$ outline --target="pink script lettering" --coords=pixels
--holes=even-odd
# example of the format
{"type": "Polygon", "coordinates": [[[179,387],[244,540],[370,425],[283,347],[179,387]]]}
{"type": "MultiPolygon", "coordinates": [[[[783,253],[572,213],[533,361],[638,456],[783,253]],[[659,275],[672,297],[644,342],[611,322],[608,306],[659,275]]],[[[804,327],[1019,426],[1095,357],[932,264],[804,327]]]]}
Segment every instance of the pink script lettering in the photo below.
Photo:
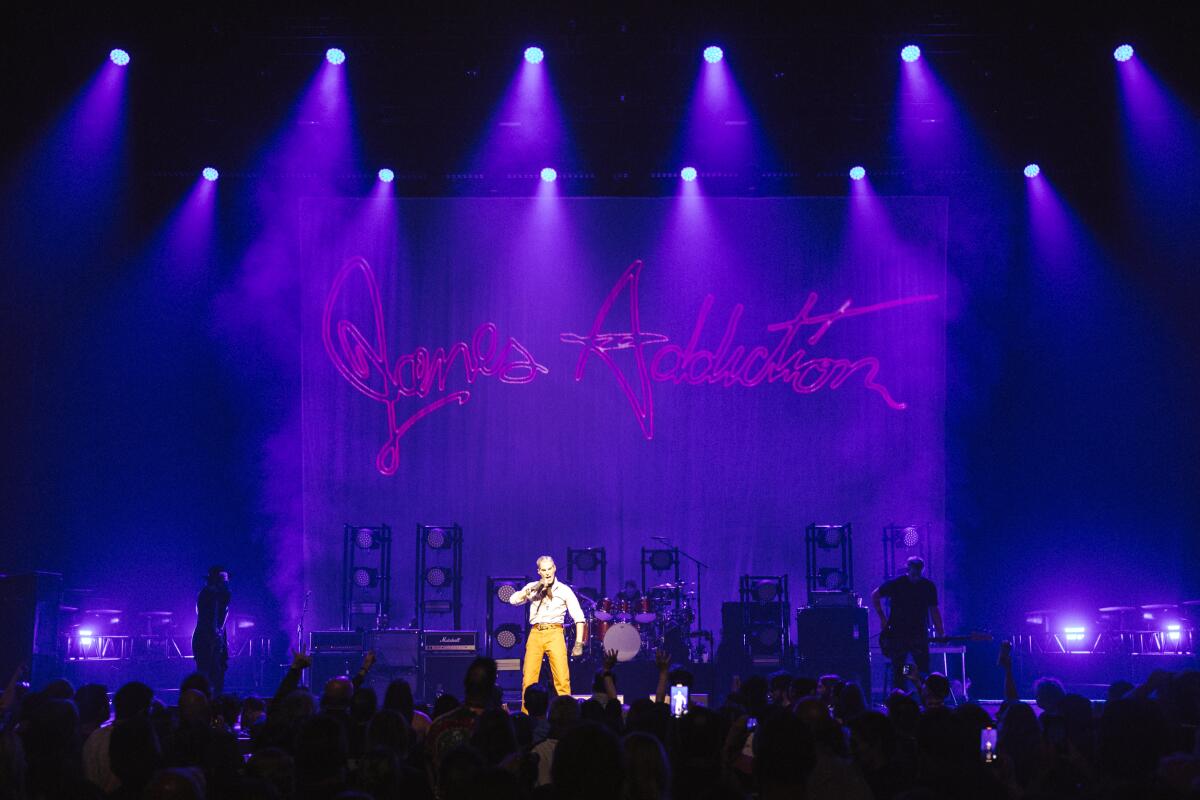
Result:
{"type": "Polygon", "coordinates": [[[866,356],[853,360],[845,358],[811,357],[803,346],[792,349],[804,327],[817,328],[802,342],[813,348],[836,322],[893,308],[935,300],[937,295],[919,295],[854,308],[849,298],[833,312],[813,314],[819,295],[810,293],[800,311],[791,320],[767,325],[767,332],[783,334],[773,349],[759,345],[748,350],[744,345],[732,346],[745,305],[734,305],[722,337],[715,352],[696,348],[715,300],[712,294],[705,296],[687,345],[663,344],[648,362],[644,347],[669,341],[666,335],[642,332],[637,285],[644,264],[636,260],[622,273],[601,306],[587,335],[561,333],[560,341],[581,346],[574,379],[582,380],[588,358],[594,354],[613,372],[646,439],[653,439],[653,382],[664,382],[753,387],[766,383],[784,382],[799,394],[810,394],[825,388],[836,390],[858,372],[865,388],[878,394],[890,408],[901,410],[907,405],[894,399],[887,387],[876,380],[881,366],[878,357],[866,356]],[[621,293],[629,289],[630,330],[623,332],[601,332],[604,322],[621,293]],[[640,392],[636,391],[610,353],[632,349],[640,392]]]}
{"type": "Polygon", "coordinates": [[[497,325],[488,321],[475,330],[470,342],[458,341],[446,349],[417,347],[392,362],[389,358],[381,295],[371,267],[363,258],[355,258],[346,262],[335,276],[325,302],[322,321],[322,336],[326,352],[337,370],[359,392],[385,405],[388,425],[388,438],[377,454],[375,467],[384,475],[393,475],[400,465],[400,440],[416,422],[443,407],[465,404],[470,398],[469,390],[457,390],[445,395],[447,383],[456,361],[461,361],[464,379],[472,385],[479,376],[494,377],[504,384],[527,384],[548,371],[523,344],[509,336],[501,347],[497,325]],[[334,321],[335,309],[349,279],[356,274],[362,278],[372,319],[373,333],[369,337],[356,325],[345,318],[334,321]],[[443,394],[406,417],[397,407],[402,398],[426,399],[435,393],[443,394]]]}

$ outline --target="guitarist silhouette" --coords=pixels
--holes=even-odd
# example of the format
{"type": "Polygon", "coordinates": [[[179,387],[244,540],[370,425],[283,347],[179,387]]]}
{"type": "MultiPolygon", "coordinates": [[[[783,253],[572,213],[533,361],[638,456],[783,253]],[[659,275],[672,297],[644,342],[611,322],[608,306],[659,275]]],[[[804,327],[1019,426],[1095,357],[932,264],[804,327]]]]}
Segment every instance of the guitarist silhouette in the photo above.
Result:
{"type": "Polygon", "coordinates": [[[879,638],[881,652],[891,662],[894,688],[903,688],[908,678],[903,670],[910,653],[921,676],[927,675],[929,668],[929,629],[931,621],[937,638],[944,636],[943,623],[938,604],[937,590],[933,582],[922,576],[925,561],[915,556],[907,559],[905,574],[886,581],[872,592],[871,600],[882,626],[879,638]],[[885,614],[882,600],[888,599],[888,609],[885,614]]]}

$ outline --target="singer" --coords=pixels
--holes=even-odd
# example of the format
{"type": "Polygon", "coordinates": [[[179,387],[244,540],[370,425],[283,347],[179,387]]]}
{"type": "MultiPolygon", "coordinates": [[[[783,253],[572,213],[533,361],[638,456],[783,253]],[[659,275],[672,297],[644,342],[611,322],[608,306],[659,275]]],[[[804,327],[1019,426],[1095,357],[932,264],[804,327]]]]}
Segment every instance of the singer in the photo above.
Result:
{"type": "Polygon", "coordinates": [[[523,665],[522,702],[523,711],[525,690],[539,679],[544,655],[548,657],[555,691],[560,696],[570,696],[571,688],[564,630],[564,617],[567,612],[576,623],[576,638],[572,656],[582,656],[586,633],[585,617],[574,591],[567,585],[555,579],[556,565],[552,557],[543,554],[536,562],[540,580],[532,582],[510,596],[509,601],[512,605],[531,604],[529,614],[530,626],[523,665]]]}

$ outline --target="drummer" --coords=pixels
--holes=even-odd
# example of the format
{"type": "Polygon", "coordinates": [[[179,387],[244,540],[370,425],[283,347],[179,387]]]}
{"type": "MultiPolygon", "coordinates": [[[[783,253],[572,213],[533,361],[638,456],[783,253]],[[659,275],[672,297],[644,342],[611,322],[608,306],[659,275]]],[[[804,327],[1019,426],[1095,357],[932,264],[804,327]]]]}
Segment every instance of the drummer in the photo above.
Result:
{"type": "Polygon", "coordinates": [[[641,599],[642,594],[636,582],[632,580],[627,580],[624,584],[623,588],[617,595],[618,599],[629,603],[629,607],[633,608],[637,601],[641,599]]]}

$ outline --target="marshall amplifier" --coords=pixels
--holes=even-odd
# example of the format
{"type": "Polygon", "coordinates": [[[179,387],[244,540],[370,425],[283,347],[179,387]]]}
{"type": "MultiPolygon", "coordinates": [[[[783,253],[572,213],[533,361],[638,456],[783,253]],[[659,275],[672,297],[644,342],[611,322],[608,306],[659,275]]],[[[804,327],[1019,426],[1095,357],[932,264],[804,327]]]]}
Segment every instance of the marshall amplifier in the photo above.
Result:
{"type": "Polygon", "coordinates": [[[477,654],[478,642],[478,636],[476,631],[425,631],[423,635],[422,650],[424,654],[457,655],[465,657],[473,657],[477,654]]]}
{"type": "Polygon", "coordinates": [[[424,631],[422,641],[422,658],[423,662],[422,687],[424,698],[431,703],[444,691],[461,697],[464,678],[472,661],[478,654],[478,637],[475,631],[424,631]]]}

